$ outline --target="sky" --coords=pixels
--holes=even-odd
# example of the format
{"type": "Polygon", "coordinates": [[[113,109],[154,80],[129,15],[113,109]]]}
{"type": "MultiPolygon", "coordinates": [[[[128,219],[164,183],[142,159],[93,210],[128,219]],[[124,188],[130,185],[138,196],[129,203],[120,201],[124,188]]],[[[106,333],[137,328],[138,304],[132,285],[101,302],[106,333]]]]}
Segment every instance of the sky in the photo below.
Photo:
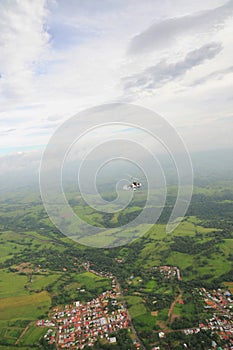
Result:
{"type": "Polygon", "coordinates": [[[47,0],[0,0],[0,148],[1,170],[8,169],[14,164],[26,164],[39,159],[38,155],[49,140],[56,128],[75,113],[97,105],[115,102],[131,103],[151,109],[159,114],[174,126],[186,144],[189,151],[231,148],[233,144],[233,62],[233,1],[219,0],[194,1],[180,0],[47,0]]]}

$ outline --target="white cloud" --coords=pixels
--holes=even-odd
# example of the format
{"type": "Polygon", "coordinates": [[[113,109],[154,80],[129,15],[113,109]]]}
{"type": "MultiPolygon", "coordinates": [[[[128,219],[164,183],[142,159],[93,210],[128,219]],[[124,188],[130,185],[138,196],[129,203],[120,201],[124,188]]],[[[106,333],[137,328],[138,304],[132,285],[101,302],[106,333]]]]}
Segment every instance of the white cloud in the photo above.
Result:
{"type": "Polygon", "coordinates": [[[48,44],[49,36],[45,28],[45,20],[47,12],[45,5],[45,0],[32,1],[28,0],[21,1],[17,0],[5,1],[0,4],[0,47],[1,53],[0,58],[1,88],[3,96],[10,98],[24,97],[25,100],[30,100],[37,63],[43,56],[48,44]]]}
{"type": "Polygon", "coordinates": [[[179,36],[189,34],[193,32],[203,35],[203,32],[220,29],[224,25],[224,21],[233,15],[233,4],[231,0],[225,3],[224,5],[197,13],[187,15],[180,17],[172,17],[155,23],[145,30],[133,38],[130,44],[130,52],[133,54],[141,54],[148,51],[166,46],[170,46],[175,43],[179,36]]]}
{"type": "MultiPolygon", "coordinates": [[[[231,69],[233,57],[232,48],[232,25],[230,19],[232,15],[232,3],[221,0],[212,0],[189,2],[182,0],[172,1],[149,0],[143,1],[136,0],[118,1],[106,0],[96,3],[88,1],[47,1],[13,0],[1,2],[0,21],[0,146],[6,149],[10,147],[21,149],[27,147],[46,144],[53,131],[63,120],[83,109],[103,103],[126,100],[152,109],[161,114],[178,129],[193,149],[200,135],[200,128],[206,128],[210,142],[215,134],[216,123],[203,125],[201,121],[213,118],[223,118],[222,128],[229,131],[229,123],[224,124],[224,118],[228,117],[232,108],[232,76],[231,69]],[[223,49],[211,59],[201,60],[191,65],[189,53],[199,53],[200,48],[208,48],[214,41],[223,49]],[[150,89],[146,89],[146,85],[141,84],[138,90],[125,91],[124,81],[128,77],[140,78],[147,82],[152,79],[153,83],[150,89]],[[189,133],[193,124],[195,126],[193,133],[189,133]],[[131,51],[132,55],[127,51],[131,42],[131,51]],[[160,75],[166,76],[165,81],[160,75]],[[162,68],[159,62],[164,62],[162,68]]],[[[226,138],[217,140],[214,147],[218,147],[227,142],[226,138]]]]}
{"type": "MultiPolygon", "coordinates": [[[[28,172],[33,173],[38,173],[38,168],[40,163],[41,157],[42,154],[40,150],[33,150],[35,151],[19,152],[15,152],[11,154],[5,155],[1,155],[0,158],[0,170],[1,174],[14,172],[15,170],[24,172],[24,173],[28,172]]],[[[17,173],[15,177],[16,179],[17,177],[17,173]]]]}

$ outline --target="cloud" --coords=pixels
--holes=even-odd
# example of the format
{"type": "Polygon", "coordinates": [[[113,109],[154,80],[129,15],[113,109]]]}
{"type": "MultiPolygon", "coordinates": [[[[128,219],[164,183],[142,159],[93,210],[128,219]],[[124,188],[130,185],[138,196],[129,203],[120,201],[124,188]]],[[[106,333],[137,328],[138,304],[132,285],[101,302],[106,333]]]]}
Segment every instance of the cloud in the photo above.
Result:
{"type": "Polygon", "coordinates": [[[49,36],[45,27],[45,21],[47,14],[46,4],[45,0],[32,1],[28,0],[21,1],[16,0],[0,2],[0,49],[1,53],[0,58],[1,89],[4,96],[29,96],[32,89],[32,83],[36,69],[37,62],[41,59],[47,47],[49,40],[49,36]]]}
{"type": "Polygon", "coordinates": [[[189,86],[195,86],[204,84],[209,81],[211,80],[218,79],[222,79],[228,74],[229,74],[233,73],[233,66],[231,66],[225,69],[217,70],[205,76],[200,78],[193,81],[189,86]]]}
{"type": "Polygon", "coordinates": [[[221,43],[212,42],[201,47],[188,53],[183,60],[175,63],[167,63],[165,60],[161,61],[157,64],[146,69],[141,73],[122,79],[125,83],[125,89],[128,90],[136,88],[137,89],[153,89],[158,88],[184,75],[188,71],[193,68],[201,64],[207,60],[213,59],[222,49],[221,43]]]}
{"type": "Polygon", "coordinates": [[[0,133],[0,135],[8,135],[8,134],[13,132],[17,129],[13,128],[10,128],[12,129],[1,130],[0,133]]]}
{"type": "Polygon", "coordinates": [[[194,14],[180,17],[172,17],[162,21],[154,23],[144,31],[132,38],[129,48],[129,53],[134,54],[141,54],[152,50],[161,48],[173,44],[175,40],[178,36],[185,35],[191,32],[198,33],[208,32],[214,29],[219,29],[223,24],[225,20],[233,14],[233,3],[231,0],[219,7],[194,14]]]}
{"type": "MultiPolygon", "coordinates": [[[[81,110],[105,103],[120,101],[131,102],[157,111],[176,126],[184,122],[191,126],[199,116],[211,117],[218,114],[223,117],[231,112],[233,101],[231,95],[232,75],[224,71],[232,65],[232,25],[230,21],[224,22],[232,13],[233,6],[226,0],[198,0],[193,2],[182,0],[162,2],[158,0],[116,0],[93,1],[73,0],[68,2],[63,0],[5,0],[0,2],[0,131],[0,148],[11,153],[12,149],[25,151],[25,147],[45,145],[54,130],[60,123],[81,110]],[[155,51],[144,55],[128,55],[127,50],[130,41],[133,37],[138,39],[132,40],[131,45],[139,39],[140,43],[133,53],[146,52],[172,43],[168,50],[155,51]],[[203,45],[212,41],[221,42],[224,49],[216,59],[210,59],[222,49],[220,44],[203,45]],[[156,19],[155,29],[148,38],[147,31],[143,32],[156,19]],[[204,35],[188,35],[202,32],[204,35]]],[[[198,139],[197,132],[194,139],[198,139]]]]}
{"type": "Polygon", "coordinates": [[[41,150],[33,150],[35,151],[23,152],[18,152],[5,155],[0,155],[0,170],[1,174],[11,172],[17,170],[24,171],[38,171],[39,166],[41,158],[42,152],[41,150]]]}

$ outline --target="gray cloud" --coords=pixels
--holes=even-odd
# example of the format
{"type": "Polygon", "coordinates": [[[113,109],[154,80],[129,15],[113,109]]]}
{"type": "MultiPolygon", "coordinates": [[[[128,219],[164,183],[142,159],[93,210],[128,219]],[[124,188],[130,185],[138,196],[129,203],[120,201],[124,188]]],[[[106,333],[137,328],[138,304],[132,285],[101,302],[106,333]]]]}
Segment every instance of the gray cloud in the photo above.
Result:
{"type": "Polygon", "coordinates": [[[209,81],[209,80],[216,79],[222,79],[224,76],[233,72],[233,66],[231,66],[225,69],[218,70],[207,75],[206,76],[199,79],[194,80],[190,85],[191,86],[195,86],[203,84],[209,81]]]}
{"type": "Polygon", "coordinates": [[[142,73],[129,77],[123,79],[125,86],[125,90],[130,90],[131,88],[152,89],[160,87],[165,84],[184,75],[190,69],[201,64],[205,61],[214,58],[222,49],[221,43],[212,42],[188,53],[183,60],[178,62],[169,64],[164,60],[155,65],[145,69],[142,73]]]}
{"type": "Polygon", "coordinates": [[[16,128],[12,128],[8,129],[0,131],[0,135],[6,135],[15,131],[16,131],[16,128]]]}
{"type": "Polygon", "coordinates": [[[147,29],[136,36],[131,40],[129,48],[129,53],[134,54],[138,54],[150,51],[154,49],[158,49],[162,47],[165,47],[173,43],[176,37],[184,33],[194,32],[199,33],[206,32],[214,29],[215,28],[220,28],[228,17],[232,16],[233,12],[233,1],[230,0],[222,6],[212,9],[200,12],[196,14],[179,17],[170,18],[165,20],[161,22],[157,22],[153,24],[147,29]]]}

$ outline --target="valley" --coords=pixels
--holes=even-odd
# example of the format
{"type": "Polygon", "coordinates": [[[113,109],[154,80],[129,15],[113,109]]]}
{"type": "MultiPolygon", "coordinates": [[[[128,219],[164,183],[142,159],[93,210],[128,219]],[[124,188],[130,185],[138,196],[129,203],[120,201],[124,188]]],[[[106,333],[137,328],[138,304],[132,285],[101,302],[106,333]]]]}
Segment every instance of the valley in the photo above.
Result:
{"type": "MultiPolygon", "coordinates": [[[[217,289],[224,300],[224,293],[232,293],[233,205],[233,191],[230,184],[223,186],[221,185],[210,188],[195,187],[192,201],[187,215],[179,226],[170,234],[165,233],[166,220],[174,202],[174,189],[171,187],[166,206],[158,222],[150,228],[145,235],[134,240],[131,244],[109,249],[101,249],[89,247],[74,242],[60,233],[49,220],[40,200],[38,193],[27,192],[18,194],[5,193],[1,198],[0,226],[1,230],[0,239],[0,332],[1,336],[0,349],[18,349],[45,348],[44,341],[48,328],[35,326],[37,321],[49,319],[53,309],[75,302],[86,303],[111,289],[112,277],[117,278],[129,317],[144,349],[182,349],[185,344],[194,349],[209,349],[213,342],[230,350],[231,335],[223,338],[221,329],[226,325],[226,332],[232,332],[232,303],[228,301],[227,307],[230,317],[230,321],[221,313],[221,308],[211,307],[211,297],[217,289]],[[209,326],[210,322],[223,322],[216,325],[214,333],[209,326]],[[210,305],[206,304],[206,299],[202,293],[209,293],[210,305]],[[200,346],[200,338],[206,344],[200,346]]],[[[74,209],[78,211],[81,205],[83,218],[88,211],[88,219],[113,226],[132,219],[132,215],[136,215],[145,198],[141,191],[135,195],[130,207],[120,216],[112,215],[105,217],[87,210],[83,204],[73,200],[74,209]]],[[[128,347],[134,349],[137,343],[130,327],[128,332],[122,335],[128,347]]],[[[123,349],[123,345],[99,343],[94,345],[89,349],[123,349]]],[[[49,345],[47,341],[46,349],[55,348],[55,343],[49,345]]],[[[117,337],[117,332],[113,333],[112,337],[117,337]]]]}

